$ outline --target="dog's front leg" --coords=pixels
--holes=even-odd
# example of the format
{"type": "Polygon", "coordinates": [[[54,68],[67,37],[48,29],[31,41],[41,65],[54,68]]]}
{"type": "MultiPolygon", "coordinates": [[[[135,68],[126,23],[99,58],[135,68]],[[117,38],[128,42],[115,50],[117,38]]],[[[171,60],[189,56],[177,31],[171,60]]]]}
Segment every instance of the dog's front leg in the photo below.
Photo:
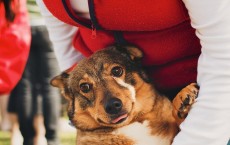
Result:
{"type": "Polygon", "coordinates": [[[188,113],[191,108],[192,104],[194,103],[196,98],[197,98],[199,89],[198,85],[196,83],[192,83],[181,90],[174,99],[173,102],[173,115],[177,122],[178,126],[183,122],[186,117],[188,113]]]}

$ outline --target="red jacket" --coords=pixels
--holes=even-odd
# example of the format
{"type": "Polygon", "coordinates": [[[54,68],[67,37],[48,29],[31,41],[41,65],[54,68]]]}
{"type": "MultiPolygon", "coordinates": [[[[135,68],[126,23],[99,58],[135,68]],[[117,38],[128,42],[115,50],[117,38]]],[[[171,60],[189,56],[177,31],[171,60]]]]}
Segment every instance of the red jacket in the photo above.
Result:
{"type": "Polygon", "coordinates": [[[89,0],[89,5],[91,20],[89,20],[79,17],[71,8],[69,0],[55,1],[55,3],[51,0],[44,0],[45,4],[52,14],[59,19],[69,24],[79,27],[79,30],[74,39],[73,43],[75,47],[86,56],[90,55],[94,52],[114,43],[118,43],[123,44],[128,43],[133,44],[141,48],[145,56],[142,63],[147,67],[157,87],[162,90],[167,90],[167,91],[182,87],[191,82],[195,82],[197,73],[197,61],[201,51],[201,48],[199,40],[195,34],[195,30],[191,27],[190,22],[186,8],[181,0],[145,0],[144,2],[139,0],[89,0]]]}
{"type": "Polygon", "coordinates": [[[30,45],[31,36],[30,33],[30,29],[27,11],[26,8],[26,0],[19,0],[19,4],[17,0],[14,1],[16,2],[11,4],[15,8],[16,14],[15,21],[9,24],[6,20],[5,17],[5,12],[3,3],[0,3],[0,94],[8,93],[13,89],[20,79],[24,69],[28,56],[30,45]]]}

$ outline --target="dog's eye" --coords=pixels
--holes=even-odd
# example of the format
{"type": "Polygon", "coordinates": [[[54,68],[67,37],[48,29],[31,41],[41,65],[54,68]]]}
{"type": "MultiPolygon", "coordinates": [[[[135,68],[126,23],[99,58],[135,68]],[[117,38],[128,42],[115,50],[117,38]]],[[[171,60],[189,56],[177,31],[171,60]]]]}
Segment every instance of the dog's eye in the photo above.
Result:
{"type": "Polygon", "coordinates": [[[84,83],[80,84],[80,90],[84,93],[88,93],[91,89],[91,85],[87,83],[84,83]]]}
{"type": "Polygon", "coordinates": [[[118,77],[122,76],[123,72],[123,71],[122,67],[116,66],[112,68],[111,72],[113,76],[118,77]]]}

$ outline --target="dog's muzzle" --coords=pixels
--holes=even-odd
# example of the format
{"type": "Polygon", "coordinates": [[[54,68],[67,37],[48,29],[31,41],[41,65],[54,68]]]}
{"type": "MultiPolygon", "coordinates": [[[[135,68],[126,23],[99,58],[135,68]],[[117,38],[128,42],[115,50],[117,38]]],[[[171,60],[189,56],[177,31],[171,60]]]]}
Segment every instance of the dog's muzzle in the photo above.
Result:
{"type": "Polygon", "coordinates": [[[110,99],[106,102],[104,106],[106,113],[110,114],[111,115],[118,114],[122,109],[122,107],[123,105],[121,100],[117,98],[112,98],[110,99]]]}
{"type": "MultiPolygon", "coordinates": [[[[107,114],[109,114],[109,118],[112,120],[108,121],[112,124],[118,124],[123,122],[127,119],[128,115],[128,113],[124,110],[122,110],[123,105],[121,100],[117,98],[113,97],[114,98],[110,98],[105,104],[104,107],[107,114]]],[[[102,119],[101,122],[103,122],[102,119]]]]}

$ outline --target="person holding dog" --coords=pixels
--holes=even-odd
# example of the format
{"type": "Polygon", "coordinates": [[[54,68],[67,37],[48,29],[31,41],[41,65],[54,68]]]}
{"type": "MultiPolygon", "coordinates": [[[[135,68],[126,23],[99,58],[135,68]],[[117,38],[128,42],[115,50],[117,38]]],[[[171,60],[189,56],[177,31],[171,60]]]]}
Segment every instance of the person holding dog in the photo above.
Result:
{"type": "Polygon", "coordinates": [[[159,90],[172,98],[178,91],[189,83],[197,81],[200,87],[200,91],[197,100],[187,118],[180,127],[181,131],[174,139],[173,145],[226,145],[229,139],[230,133],[230,126],[229,122],[230,118],[230,62],[230,8],[230,1],[226,0],[214,1],[216,0],[187,0],[155,1],[149,0],[142,2],[137,0],[115,1],[105,1],[91,0],[87,1],[73,0],[55,1],[55,3],[51,0],[36,0],[40,6],[42,13],[45,18],[49,33],[54,45],[55,51],[61,70],[64,71],[68,70],[84,57],[87,57],[99,50],[115,43],[121,45],[131,44],[137,46],[143,51],[144,55],[143,63],[157,88],[159,90]]]}

